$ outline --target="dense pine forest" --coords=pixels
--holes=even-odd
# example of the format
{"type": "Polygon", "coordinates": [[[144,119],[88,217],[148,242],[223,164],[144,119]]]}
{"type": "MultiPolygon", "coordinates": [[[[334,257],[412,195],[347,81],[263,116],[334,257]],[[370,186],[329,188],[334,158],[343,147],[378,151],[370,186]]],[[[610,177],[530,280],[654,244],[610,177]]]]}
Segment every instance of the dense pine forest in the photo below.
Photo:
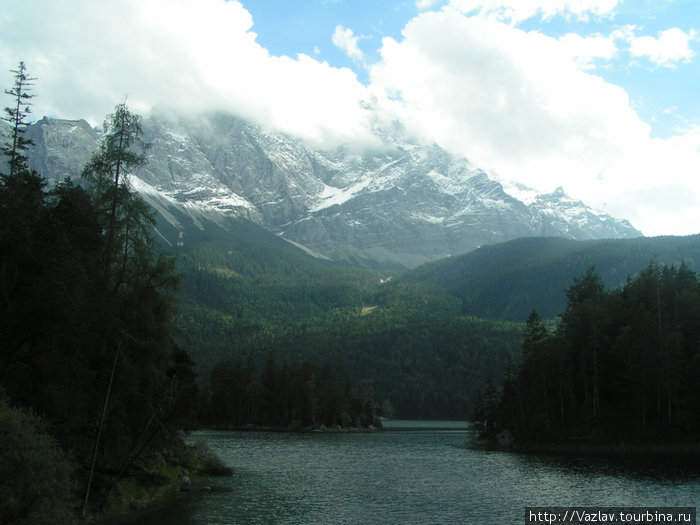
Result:
{"type": "Polygon", "coordinates": [[[533,309],[527,320],[522,342],[522,363],[508,374],[500,391],[492,384],[485,391],[474,416],[485,437],[494,437],[499,430],[507,429],[522,443],[567,443],[671,445],[696,442],[700,432],[700,385],[697,379],[700,373],[700,284],[696,274],[683,264],[679,267],[659,266],[652,262],[634,278],[629,278],[624,286],[606,290],[599,275],[592,267],[566,290],[566,306],[555,329],[550,329],[533,309]]]}
{"type": "Polygon", "coordinates": [[[396,282],[389,279],[390,273],[365,270],[311,258],[269,233],[245,224],[246,248],[236,250],[237,240],[201,242],[180,252],[178,262],[183,276],[178,324],[180,341],[196,361],[203,397],[211,399],[210,385],[214,368],[235,362],[244,363],[259,378],[269,357],[283,365],[311,363],[330,370],[343,370],[356,390],[363,384],[374,392],[373,404],[376,415],[410,418],[430,418],[467,419],[474,405],[481,384],[488,376],[500,381],[507,360],[518,358],[520,324],[495,320],[485,320],[461,315],[459,300],[430,285],[396,282]]]}
{"type": "Polygon", "coordinates": [[[201,239],[178,252],[178,267],[183,276],[178,321],[180,343],[195,359],[200,383],[206,391],[211,372],[217,362],[232,359],[255,364],[258,376],[268,355],[281,362],[299,360],[335,367],[341,362],[355,384],[371,380],[379,415],[382,405],[391,404],[395,417],[460,419],[470,416],[483,382],[499,384],[507,367],[514,369],[521,359],[521,329],[531,309],[536,308],[548,325],[555,324],[566,303],[565,291],[575,276],[583,274],[592,264],[601,263],[596,269],[604,285],[617,289],[654,259],[661,265],[693,267],[700,258],[700,237],[658,238],[579,242],[563,239],[523,239],[486,247],[464,255],[453,257],[406,272],[367,270],[312,258],[268,232],[242,220],[224,236],[201,239]]]}
{"type": "Polygon", "coordinates": [[[607,287],[616,288],[624,285],[628,277],[638,274],[652,260],[661,266],[679,266],[683,264],[696,272],[700,267],[700,235],[682,237],[643,237],[628,239],[609,239],[582,241],[562,238],[522,238],[502,243],[484,246],[471,252],[426,264],[402,276],[402,281],[429,284],[460,300],[462,313],[478,317],[523,322],[534,307],[543,319],[554,319],[566,306],[566,297],[563,292],[570,286],[573,277],[582,275],[592,266],[596,266],[597,273],[607,287]]]}
{"type": "Polygon", "coordinates": [[[0,331],[2,338],[0,361],[0,433],[3,442],[0,464],[13,483],[3,483],[0,501],[0,521],[16,523],[66,523],[76,516],[107,509],[111,491],[124,480],[160,479],[162,473],[155,464],[165,458],[159,451],[181,449],[178,432],[192,423],[195,413],[196,388],[192,361],[174,340],[175,293],[178,281],[173,258],[158,251],[151,234],[154,220],[149,208],[126,185],[126,174],[145,159],[138,118],[121,103],[109,118],[102,146],[79,176],[80,185],[67,180],[51,189],[27,166],[26,151],[32,145],[24,136],[33,80],[20,62],[11,91],[13,105],[5,110],[13,132],[4,150],[8,169],[0,177],[0,331]]]}

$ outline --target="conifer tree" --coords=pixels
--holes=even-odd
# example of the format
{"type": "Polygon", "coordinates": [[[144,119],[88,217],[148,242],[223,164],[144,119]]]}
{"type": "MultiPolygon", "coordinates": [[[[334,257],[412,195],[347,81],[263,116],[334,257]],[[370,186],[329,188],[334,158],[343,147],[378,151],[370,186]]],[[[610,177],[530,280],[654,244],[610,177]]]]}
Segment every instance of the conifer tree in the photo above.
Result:
{"type": "Polygon", "coordinates": [[[584,398],[584,407],[587,422],[591,417],[596,416],[600,408],[600,365],[604,334],[605,313],[604,302],[605,296],[604,285],[601,278],[594,267],[590,267],[582,277],[574,278],[574,284],[566,291],[567,303],[565,311],[561,314],[562,328],[567,338],[571,343],[577,364],[581,390],[584,398]]]}
{"type": "Polygon", "coordinates": [[[4,92],[13,97],[11,106],[5,107],[3,119],[12,125],[9,140],[2,148],[2,153],[7,159],[7,172],[0,170],[0,305],[0,331],[3,335],[0,339],[0,387],[10,364],[17,359],[26,342],[32,339],[33,334],[43,329],[20,308],[20,304],[27,304],[27,296],[31,294],[32,284],[27,278],[27,271],[37,259],[34,241],[40,226],[44,202],[44,182],[36,173],[29,169],[25,152],[31,142],[23,136],[28,125],[27,118],[30,113],[29,101],[32,97],[29,90],[33,80],[28,75],[23,61],[16,70],[11,70],[15,78],[13,87],[4,92]]]}
{"type": "Polygon", "coordinates": [[[127,177],[128,173],[146,163],[145,151],[149,147],[143,140],[140,116],[130,112],[126,104],[122,103],[115,107],[115,111],[108,118],[105,124],[105,135],[99,150],[95,153],[83,170],[82,177],[87,181],[97,205],[105,220],[105,229],[107,236],[105,246],[104,263],[105,285],[114,274],[113,264],[116,254],[120,249],[128,249],[129,242],[134,239],[128,235],[137,224],[154,223],[147,207],[139,203],[139,198],[129,191],[127,177]]]}
{"type": "Polygon", "coordinates": [[[122,473],[137,460],[139,455],[161,430],[169,424],[178,425],[176,415],[182,400],[182,389],[187,387],[187,363],[178,357],[182,352],[177,349],[174,339],[175,291],[179,280],[174,273],[174,258],[157,252],[152,230],[155,223],[153,213],[144,201],[129,188],[127,177],[133,170],[145,164],[147,146],[144,141],[139,116],[130,112],[124,103],[117,106],[106,122],[103,143],[84,169],[82,175],[103,233],[101,241],[102,299],[98,326],[100,345],[94,357],[97,375],[96,387],[104,393],[99,406],[93,408],[93,450],[88,461],[90,465],[83,506],[84,514],[90,506],[93,475],[97,468],[115,469],[122,473]],[[173,373],[177,358],[182,373],[173,373]],[[160,425],[152,424],[157,419],[160,425]]]}
{"type": "Polygon", "coordinates": [[[31,112],[29,101],[33,98],[31,87],[35,79],[28,75],[25,64],[21,61],[16,70],[10,70],[14,75],[14,86],[10,89],[6,89],[5,93],[12,96],[14,100],[13,105],[5,108],[5,115],[2,119],[9,123],[12,129],[10,143],[3,148],[3,154],[8,157],[9,171],[9,177],[21,173],[29,173],[25,151],[32,143],[30,139],[25,138],[24,134],[28,126],[27,120],[31,112]]]}

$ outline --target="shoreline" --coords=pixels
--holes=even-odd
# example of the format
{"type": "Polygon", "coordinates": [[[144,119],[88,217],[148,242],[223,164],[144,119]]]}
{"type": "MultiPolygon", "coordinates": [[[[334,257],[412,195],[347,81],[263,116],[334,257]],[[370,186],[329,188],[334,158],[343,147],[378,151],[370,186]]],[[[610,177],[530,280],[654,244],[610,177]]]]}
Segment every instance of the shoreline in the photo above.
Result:
{"type": "Polygon", "coordinates": [[[119,513],[111,516],[103,516],[100,522],[106,525],[128,525],[134,523],[147,523],[151,516],[160,515],[164,510],[168,510],[174,503],[189,500],[202,499],[208,495],[231,491],[231,489],[208,481],[213,481],[218,477],[224,477],[224,475],[218,475],[196,474],[193,478],[189,487],[184,489],[173,484],[161,493],[149,501],[137,506],[133,505],[119,513]]]}
{"type": "Polygon", "coordinates": [[[216,479],[234,476],[234,469],[224,463],[206,447],[200,447],[184,440],[180,442],[179,450],[173,450],[161,454],[159,463],[163,478],[162,483],[148,484],[137,483],[125,478],[116,487],[111,503],[101,512],[93,514],[92,518],[108,525],[125,525],[138,519],[139,523],[151,514],[168,507],[174,502],[187,498],[200,497],[206,494],[224,492],[228,489],[216,483],[216,479]]]}
{"type": "Polygon", "coordinates": [[[386,430],[383,426],[379,427],[372,425],[368,427],[344,427],[336,426],[328,427],[322,425],[307,427],[286,427],[264,426],[249,424],[245,425],[232,426],[224,425],[211,425],[205,426],[192,430],[192,432],[209,431],[254,432],[289,433],[367,433],[384,431],[386,430]]]}

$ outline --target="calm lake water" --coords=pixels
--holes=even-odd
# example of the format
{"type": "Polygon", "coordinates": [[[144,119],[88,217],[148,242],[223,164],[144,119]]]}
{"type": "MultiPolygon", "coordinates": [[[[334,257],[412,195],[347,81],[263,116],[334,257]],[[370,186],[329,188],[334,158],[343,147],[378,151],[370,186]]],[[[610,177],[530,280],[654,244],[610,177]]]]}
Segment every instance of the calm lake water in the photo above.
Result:
{"type": "Polygon", "coordinates": [[[371,433],[323,433],[301,434],[242,432],[196,432],[192,441],[204,442],[234,470],[232,478],[216,478],[211,482],[230,491],[204,494],[198,491],[189,492],[168,508],[144,517],[143,523],[160,524],[524,524],[526,506],[700,506],[700,472],[686,461],[653,461],[537,456],[475,450],[463,446],[470,435],[464,426],[452,423],[393,422],[393,430],[371,433]]]}

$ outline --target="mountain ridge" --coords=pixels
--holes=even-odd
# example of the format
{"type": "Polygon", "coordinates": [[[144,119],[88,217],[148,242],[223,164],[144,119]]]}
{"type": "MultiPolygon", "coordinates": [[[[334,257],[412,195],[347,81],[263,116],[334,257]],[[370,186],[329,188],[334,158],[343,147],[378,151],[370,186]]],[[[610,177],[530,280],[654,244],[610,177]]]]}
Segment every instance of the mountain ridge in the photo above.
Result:
{"type": "Polygon", "coordinates": [[[553,318],[564,309],[566,298],[564,291],[573,284],[573,279],[584,275],[588,268],[595,267],[607,287],[618,288],[641,271],[651,262],[659,266],[678,267],[684,265],[696,273],[700,268],[700,234],[689,236],[667,236],[624,239],[604,239],[580,241],[562,238],[522,238],[483,247],[464,254],[429,263],[405,273],[393,282],[397,285],[404,283],[424,283],[461,300],[463,314],[484,318],[523,322],[534,307],[543,318],[553,318]]]}
{"type": "MultiPolygon", "coordinates": [[[[200,118],[152,116],[143,119],[144,138],[151,145],[146,166],[131,174],[132,186],[147,197],[160,213],[177,208],[188,214],[205,215],[216,222],[227,216],[246,218],[290,241],[324,257],[376,265],[411,267],[490,244],[521,237],[556,235],[574,239],[627,238],[642,235],[627,221],[598,212],[567,196],[561,188],[549,194],[540,194],[527,203],[506,191],[503,186],[465,159],[458,159],[435,145],[426,147],[393,138],[384,150],[353,150],[346,146],[322,151],[289,136],[267,130],[232,116],[218,114],[200,118]]],[[[101,133],[83,120],[66,121],[44,118],[30,126],[29,135],[36,145],[29,155],[30,166],[52,183],[78,175],[97,146],[101,133]]]]}

